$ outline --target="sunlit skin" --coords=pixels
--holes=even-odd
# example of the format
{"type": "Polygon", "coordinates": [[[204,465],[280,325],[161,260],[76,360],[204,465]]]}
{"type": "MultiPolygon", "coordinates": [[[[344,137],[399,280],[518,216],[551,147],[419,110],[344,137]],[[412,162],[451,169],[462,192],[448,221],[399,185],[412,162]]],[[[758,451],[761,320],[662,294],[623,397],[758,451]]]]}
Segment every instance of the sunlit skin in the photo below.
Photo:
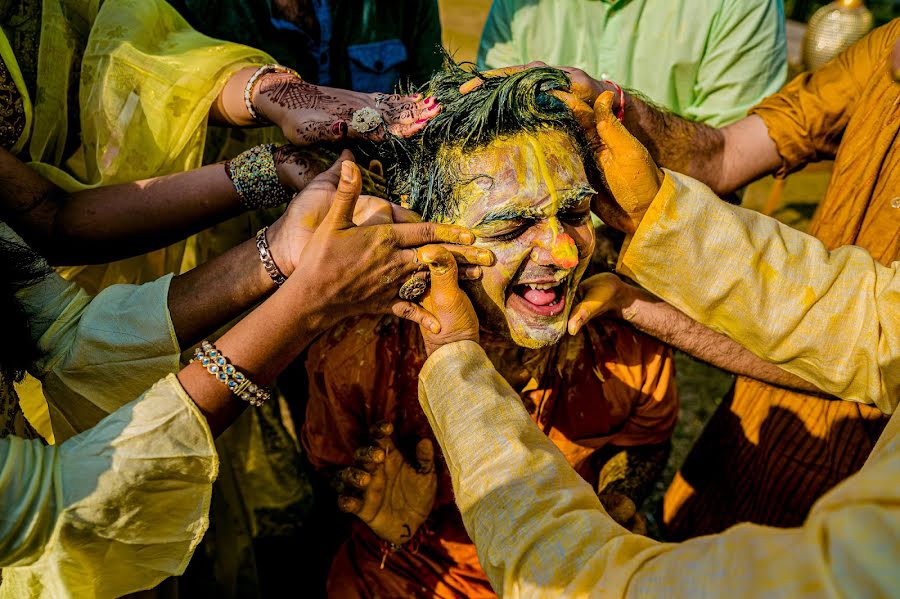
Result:
{"type": "Polygon", "coordinates": [[[493,266],[483,268],[483,278],[467,288],[478,313],[482,328],[488,333],[501,334],[523,347],[536,348],[554,344],[565,334],[567,320],[578,284],[593,252],[594,232],[590,217],[590,201],[594,193],[588,182],[579,152],[568,134],[549,129],[535,134],[523,133],[493,141],[489,147],[459,155],[460,179],[474,178],[459,187],[457,197],[462,198],[456,223],[471,228],[477,236],[476,245],[491,250],[497,258],[493,266]],[[550,289],[530,289],[527,285],[554,286],[550,289]]]}

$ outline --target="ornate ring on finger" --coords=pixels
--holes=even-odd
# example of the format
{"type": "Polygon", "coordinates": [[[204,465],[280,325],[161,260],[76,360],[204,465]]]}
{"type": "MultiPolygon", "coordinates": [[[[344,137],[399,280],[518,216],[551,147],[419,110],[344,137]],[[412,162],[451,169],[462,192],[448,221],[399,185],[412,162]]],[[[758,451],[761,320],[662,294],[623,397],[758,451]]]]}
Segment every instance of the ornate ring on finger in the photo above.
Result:
{"type": "Polygon", "coordinates": [[[422,295],[424,294],[428,286],[426,279],[422,277],[413,276],[404,283],[399,290],[398,294],[400,298],[409,301],[414,301],[422,295]]]}
{"type": "Polygon", "coordinates": [[[350,127],[355,131],[362,134],[368,133],[376,129],[384,123],[383,119],[377,110],[369,107],[364,107],[354,112],[351,118],[350,127]]]}

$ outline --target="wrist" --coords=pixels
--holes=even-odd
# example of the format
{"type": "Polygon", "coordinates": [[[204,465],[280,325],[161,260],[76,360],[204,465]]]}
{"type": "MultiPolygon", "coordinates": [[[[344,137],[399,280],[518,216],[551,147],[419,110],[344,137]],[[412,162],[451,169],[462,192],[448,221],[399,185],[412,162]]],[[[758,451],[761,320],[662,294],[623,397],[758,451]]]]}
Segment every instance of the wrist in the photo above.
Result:
{"type": "Polygon", "coordinates": [[[272,70],[259,76],[249,91],[250,102],[261,119],[280,126],[284,120],[283,115],[287,111],[286,104],[278,98],[282,95],[278,91],[288,88],[292,85],[302,83],[302,79],[295,73],[285,70],[272,70]]]}

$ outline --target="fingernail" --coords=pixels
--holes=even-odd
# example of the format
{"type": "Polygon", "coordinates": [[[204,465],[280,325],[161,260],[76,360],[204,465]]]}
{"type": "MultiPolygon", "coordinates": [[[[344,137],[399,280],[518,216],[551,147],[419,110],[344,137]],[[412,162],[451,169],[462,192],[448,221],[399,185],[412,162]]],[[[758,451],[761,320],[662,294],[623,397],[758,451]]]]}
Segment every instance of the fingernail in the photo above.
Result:
{"type": "Polygon", "coordinates": [[[484,263],[489,266],[493,261],[493,254],[486,250],[481,250],[477,254],[479,261],[484,263]]]}
{"type": "Polygon", "coordinates": [[[476,280],[482,277],[482,270],[480,266],[470,266],[465,268],[465,272],[466,278],[470,280],[476,280]]]}
{"type": "Polygon", "coordinates": [[[440,333],[441,328],[439,323],[435,321],[431,321],[429,325],[429,329],[433,334],[437,334],[440,333]]]}
{"type": "Polygon", "coordinates": [[[426,123],[428,119],[419,119],[414,123],[419,124],[426,123]]]}
{"type": "Polygon", "coordinates": [[[429,105],[435,102],[435,100],[433,96],[429,96],[425,98],[424,103],[427,105],[429,105]]]}
{"type": "Polygon", "coordinates": [[[466,244],[470,244],[474,243],[475,239],[474,234],[468,231],[460,233],[459,238],[460,243],[466,244]]]}
{"type": "Polygon", "coordinates": [[[346,183],[352,183],[352,168],[350,165],[350,161],[346,160],[342,162],[341,169],[341,179],[346,183]]]}

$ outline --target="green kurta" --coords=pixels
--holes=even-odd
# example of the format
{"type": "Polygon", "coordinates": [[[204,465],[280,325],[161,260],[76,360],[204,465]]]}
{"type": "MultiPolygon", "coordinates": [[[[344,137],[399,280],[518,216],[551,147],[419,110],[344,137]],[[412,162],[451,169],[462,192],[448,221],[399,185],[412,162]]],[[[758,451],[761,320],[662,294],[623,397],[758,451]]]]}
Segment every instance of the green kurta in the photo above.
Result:
{"type": "Polygon", "coordinates": [[[579,67],[598,79],[609,79],[648,96],[651,100],[684,117],[720,127],[738,119],[763,98],[779,90],[786,78],[786,42],[783,8],[780,0],[541,0],[494,0],[482,37],[478,55],[479,68],[494,68],[540,60],[552,65],[579,67]]]}

